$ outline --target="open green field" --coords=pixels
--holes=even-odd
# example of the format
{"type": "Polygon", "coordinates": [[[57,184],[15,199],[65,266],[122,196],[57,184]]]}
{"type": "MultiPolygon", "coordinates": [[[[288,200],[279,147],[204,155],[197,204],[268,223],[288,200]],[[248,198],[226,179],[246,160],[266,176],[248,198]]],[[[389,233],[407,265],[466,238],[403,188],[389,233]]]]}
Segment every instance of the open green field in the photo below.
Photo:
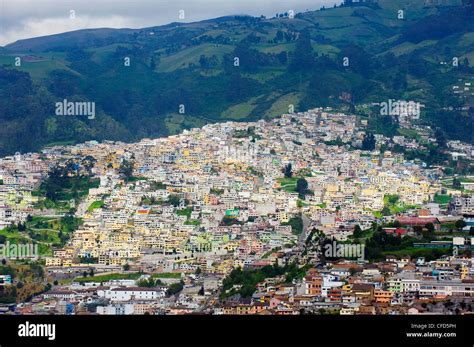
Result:
{"type": "Polygon", "coordinates": [[[286,113],[290,112],[289,106],[292,105],[296,108],[300,101],[303,96],[299,93],[294,93],[290,93],[283,95],[276,100],[272,105],[265,113],[266,116],[271,118],[276,117],[280,115],[286,113]]]}
{"type": "Polygon", "coordinates": [[[143,274],[137,273],[113,273],[115,274],[97,275],[99,276],[87,277],[79,277],[74,280],[78,282],[80,283],[83,282],[105,282],[113,280],[130,279],[136,280],[143,274]]]}
{"type": "Polygon", "coordinates": [[[226,110],[222,112],[221,117],[221,118],[226,119],[240,120],[249,117],[254,109],[257,105],[257,101],[260,97],[254,97],[247,101],[230,107],[226,110]]]}
{"type": "Polygon", "coordinates": [[[228,45],[216,45],[208,43],[190,47],[176,53],[168,56],[162,57],[156,69],[157,72],[171,72],[183,68],[187,68],[190,64],[199,65],[199,60],[201,55],[208,57],[216,55],[220,61],[224,55],[229,53],[233,50],[232,46],[228,45]]]}
{"type": "Polygon", "coordinates": [[[64,58],[65,54],[61,52],[43,52],[37,55],[39,60],[28,61],[25,57],[25,54],[14,54],[16,55],[8,54],[0,54],[0,66],[3,65],[14,67],[19,70],[30,74],[33,79],[39,79],[47,77],[50,72],[56,70],[65,70],[78,75],[75,71],[70,69],[67,65],[67,62],[64,58]],[[18,56],[21,60],[21,66],[15,66],[15,60],[18,56]]]}
{"type": "Polygon", "coordinates": [[[445,205],[449,203],[452,199],[453,198],[449,195],[436,194],[434,197],[434,202],[439,204],[441,205],[445,205]]]}
{"type": "Polygon", "coordinates": [[[186,129],[203,126],[206,122],[204,120],[197,117],[188,116],[180,114],[174,113],[165,118],[165,125],[170,135],[176,134],[180,132],[184,129],[186,129]]]}
{"type": "Polygon", "coordinates": [[[281,185],[281,189],[285,190],[287,192],[296,192],[296,188],[297,182],[300,177],[293,177],[289,178],[283,177],[285,178],[278,178],[277,181],[281,185]]]}

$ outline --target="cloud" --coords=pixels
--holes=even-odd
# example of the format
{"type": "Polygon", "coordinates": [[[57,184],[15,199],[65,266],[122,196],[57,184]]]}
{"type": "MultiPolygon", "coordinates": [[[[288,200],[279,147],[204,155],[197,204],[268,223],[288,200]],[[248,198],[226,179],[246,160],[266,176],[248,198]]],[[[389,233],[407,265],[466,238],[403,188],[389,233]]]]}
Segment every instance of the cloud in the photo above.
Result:
{"type": "Polygon", "coordinates": [[[189,22],[213,18],[226,15],[241,14],[273,16],[276,12],[285,12],[291,9],[297,12],[307,10],[319,9],[322,5],[331,6],[342,1],[339,0],[198,0],[67,0],[0,0],[0,46],[22,39],[88,28],[141,28],[165,24],[179,20],[179,10],[185,10],[185,21],[189,22]],[[71,9],[75,14],[75,19],[70,18],[71,9]]]}

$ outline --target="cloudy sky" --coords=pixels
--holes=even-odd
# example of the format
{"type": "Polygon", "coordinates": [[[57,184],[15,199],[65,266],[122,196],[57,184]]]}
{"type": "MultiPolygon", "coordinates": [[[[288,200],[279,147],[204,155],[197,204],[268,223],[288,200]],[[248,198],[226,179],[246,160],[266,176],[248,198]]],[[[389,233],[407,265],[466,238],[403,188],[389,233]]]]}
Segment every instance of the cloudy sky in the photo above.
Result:
{"type": "Polygon", "coordinates": [[[179,20],[179,11],[184,10],[186,22],[213,18],[226,15],[241,14],[273,16],[276,12],[285,12],[291,9],[295,12],[318,9],[322,6],[332,6],[342,0],[0,0],[0,46],[22,39],[87,28],[140,28],[169,23],[179,20]]]}

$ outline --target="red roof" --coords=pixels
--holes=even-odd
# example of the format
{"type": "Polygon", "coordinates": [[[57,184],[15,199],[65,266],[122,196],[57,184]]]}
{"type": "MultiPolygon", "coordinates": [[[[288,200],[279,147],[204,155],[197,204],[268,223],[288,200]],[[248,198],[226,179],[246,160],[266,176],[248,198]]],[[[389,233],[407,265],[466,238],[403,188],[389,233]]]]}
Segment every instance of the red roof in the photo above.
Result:
{"type": "Polygon", "coordinates": [[[429,217],[423,218],[419,217],[401,216],[402,217],[397,217],[397,220],[400,224],[413,226],[415,225],[420,226],[424,226],[428,223],[439,224],[438,218],[434,217],[429,217]]]}

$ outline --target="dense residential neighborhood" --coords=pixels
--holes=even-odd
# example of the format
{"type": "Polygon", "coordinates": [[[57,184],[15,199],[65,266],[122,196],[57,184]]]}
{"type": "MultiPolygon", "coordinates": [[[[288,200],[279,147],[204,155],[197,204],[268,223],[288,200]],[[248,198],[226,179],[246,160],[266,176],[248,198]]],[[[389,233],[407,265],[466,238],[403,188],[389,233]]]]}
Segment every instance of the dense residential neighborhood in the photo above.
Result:
{"type": "MultiPolygon", "coordinates": [[[[424,148],[433,140],[429,127],[422,129],[426,135],[418,139],[396,136],[392,138],[370,133],[363,119],[326,108],[248,123],[231,122],[211,124],[188,130],[179,135],[131,143],[92,141],[76,145],[54,145],[38,153],[18,154],[0,159],[0,235],[3,243],[38,244],[38,253],[21,260],[6,259],[0,268],[0,285],[4,297],[2,310],[11,314],[191,314],[268,314],[285,315],[308,314],[471,314],[474,295],[474,265],[472,254],[474,235],[474,176],[447,176],[442,167],[430,166],[418,159],[407,160],[405,151],[424,148]],[[25,300],[7,298],[8,288],[16,287],[17,296],[25,291],[15,266],[39,262],[45,268],[36,288],[25,294],[25,300]]],[[[472,146],[459,142],[449,142],[446,150],[453,158],[472,161],[474,152],[472,146]]],[[[421,127],[407,122],[404,127],[421,127]]]]}

